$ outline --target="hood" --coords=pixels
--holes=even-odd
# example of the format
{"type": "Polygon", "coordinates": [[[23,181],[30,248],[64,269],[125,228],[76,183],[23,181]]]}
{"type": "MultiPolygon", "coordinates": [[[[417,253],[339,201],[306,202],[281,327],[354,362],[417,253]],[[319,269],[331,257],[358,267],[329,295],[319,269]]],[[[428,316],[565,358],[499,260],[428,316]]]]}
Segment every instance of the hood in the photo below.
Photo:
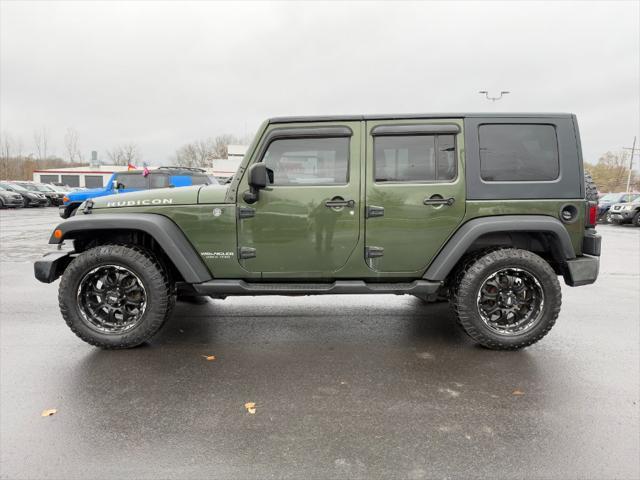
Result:
{"type": "Polygon", "coordinates": [[[198,203],[203,204],[210,204],[225,203],[226,196],[229,186],[228,184],[224,185],[208,185],[202,188],[199,193],[198,203]]]}
{"type": "Polygon", "coordinates": [[[93,199],[93,209],[110,208],[163,206],[172,205],[187,205],[196,204],[198,199],[198,193],[203,185],[197,185],[186,187],[156,189],[109,195],[100,197],[93,199]]]}
{"type": "Polygon", "coordinates": [[[103,195],[105,190],[104,188],[95,188],[86,190],[74,192],[69,192],[64,196],[68,197],[70,202],[81,202],[93,197],[97,195],[103,195]]]}

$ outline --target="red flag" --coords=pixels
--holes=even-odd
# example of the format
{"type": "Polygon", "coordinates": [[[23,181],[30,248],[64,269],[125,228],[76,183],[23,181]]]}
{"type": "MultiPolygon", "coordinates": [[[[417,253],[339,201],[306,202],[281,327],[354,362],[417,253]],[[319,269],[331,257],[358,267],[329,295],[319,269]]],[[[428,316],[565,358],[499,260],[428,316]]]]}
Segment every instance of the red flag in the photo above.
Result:
{"type": "Polygon", "coordinates": [[[130,170],[134,170],[137,168],[134,165],[128,164],[128,171],[130,170]]]}
{"type": "Polygon", "coordinates": [[[147,167],[148,166],[145,166],[142,173],[143,177],[147,177],[145,176],[149,175],[150,171],[147,167]]]}

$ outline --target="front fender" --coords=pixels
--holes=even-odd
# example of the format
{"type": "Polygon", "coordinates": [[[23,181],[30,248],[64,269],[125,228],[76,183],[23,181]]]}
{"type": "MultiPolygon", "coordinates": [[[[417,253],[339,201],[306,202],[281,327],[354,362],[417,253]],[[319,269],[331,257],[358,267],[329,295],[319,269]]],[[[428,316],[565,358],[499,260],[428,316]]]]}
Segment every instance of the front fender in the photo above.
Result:
{"type": "Polygon", "coordinates": [[[200,283],[211,280],[212,276],[201,258],[180,228],[172,221],[163,215],[144,213],[82,215],[72,217],[57,226],[49,240],[49,244],[59,244],[68,239],[76,238],[90,231],[107,231],[111,232],[122,230],[144,232],[153,238],[171,260],[187,283],[200,283]]]}

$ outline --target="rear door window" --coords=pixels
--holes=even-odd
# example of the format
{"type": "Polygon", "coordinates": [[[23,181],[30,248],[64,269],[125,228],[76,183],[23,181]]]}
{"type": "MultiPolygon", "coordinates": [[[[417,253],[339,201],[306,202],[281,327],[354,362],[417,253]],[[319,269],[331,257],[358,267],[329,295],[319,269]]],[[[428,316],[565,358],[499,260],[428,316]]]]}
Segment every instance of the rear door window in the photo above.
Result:
{"type": "Polygon", "coordinates": [[[559,165],[558,143],[554,126],[538,124],[485,124],[479,126],[480,166],[481,178],[487,182],[540,181],[552,181],[558,179],[560,170],[559,165]]]}
{"type": "Polygon", "coordinates": [[[374,150],[375,182],[444,182],[453,180],[456,176],[455,147],[455,140],[453,135],[406,135],[402,136],[382,136],[374,138],[374,150]]]}

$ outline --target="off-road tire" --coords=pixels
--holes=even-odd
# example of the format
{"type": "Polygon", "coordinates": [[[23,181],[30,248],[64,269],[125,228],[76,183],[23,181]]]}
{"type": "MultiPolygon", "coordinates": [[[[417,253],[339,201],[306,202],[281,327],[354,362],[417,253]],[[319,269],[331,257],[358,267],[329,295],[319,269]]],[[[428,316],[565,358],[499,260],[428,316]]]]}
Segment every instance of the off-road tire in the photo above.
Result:
{"type": "Polygon", "coordinates": [[[598,202],[598,195],[597,186],[593,180],[591,175],[587,173],[584,174],[585,184],[585,199],[588,201],[593,201],[598,202]]]}
{"type": "Polygon", "coordinates": [[[490,251],[479,252],[469,257],[459,268],[453,281],[451,302],[457,317],[458,323],[469,336],[484,347],[497,350],[516,350],[532,345],[544,337],[551,329],[555,323],[561,307],[561,288],[556,274],[549,264],[539,256],[529,251],[512,248],[503,248],[490,251]],[[541,318],[528,330],[520,334],[506,336],[492,331],[483,321],[480,315],[477,302],[478,293],[485,279],[495,272],[505,268],[517,268],[524,269],[535,277],[541,286],[544,296],[541,318]]]}
{"type": "Polygon", "coordinates": [[[152,252],[137,246],[131,245],[108,244],[95,247],[83,252],[70,263],[63,275],[60,283],[58,300],[61,313],[68,326],[76,335],[89,344],[106,349],[118,349],[135,347],[152,338],[161,328],[169,317],[175,304],[175,288],[166,269],[152,252]],[[122,333],[103,333],[91,327],[81,315],[77,300],[77,292],[81,281],[87,273],[102,265],[114,265],[121,266],[135,273],[144,286],[147,293],[147,306],[139,322],[132,330],[122,333]]]}

